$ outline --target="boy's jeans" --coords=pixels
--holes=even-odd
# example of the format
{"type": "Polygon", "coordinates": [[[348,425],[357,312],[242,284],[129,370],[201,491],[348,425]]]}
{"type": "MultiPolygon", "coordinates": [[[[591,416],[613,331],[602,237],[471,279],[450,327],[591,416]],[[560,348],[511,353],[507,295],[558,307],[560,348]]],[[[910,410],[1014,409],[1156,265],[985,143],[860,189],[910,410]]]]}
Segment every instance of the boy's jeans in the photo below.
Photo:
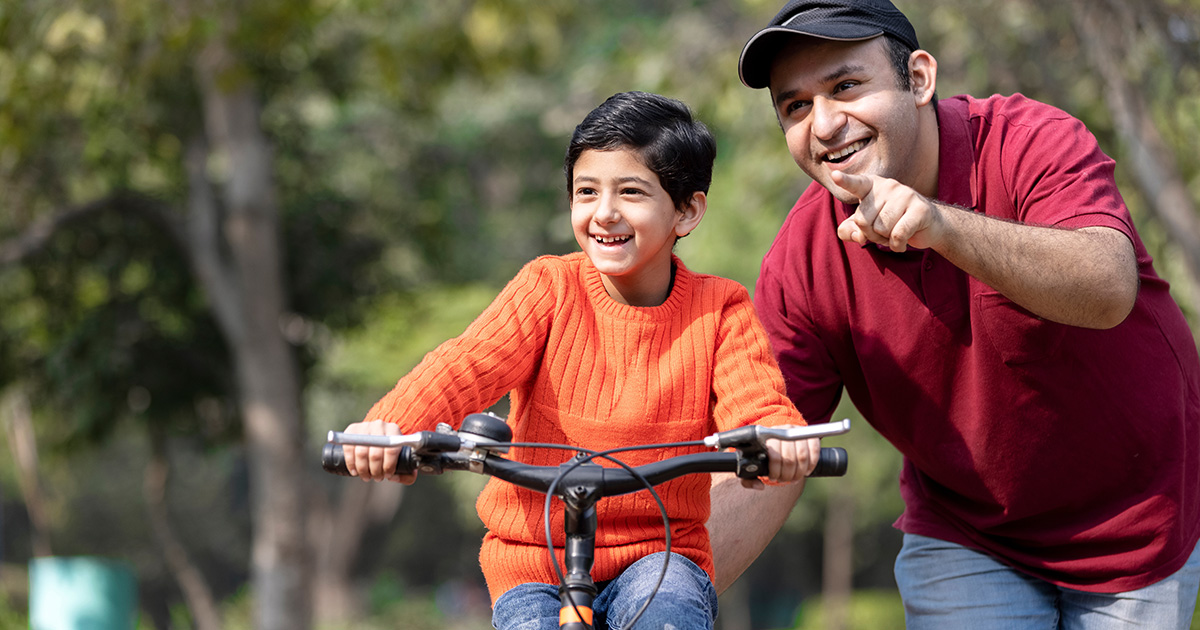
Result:
{"type": "MultiPolygon", "coordinates": [[[[672,553],[667,573],[649,608],[636,623],[636,630],[712,630],[717,612],[717,595],[708,575],[690,560],[672,553]]],[[[626,630],[626,624],[641,607],[652,590],[662,570],[663,556],[661,552],[644,557],[630,566],[602,590],[593,603],[597,630],[604,628],[605,619],[610,630],[626,630]]],[[[495,603],[492,624],[498,630],[558,630],[560,603],[557,584],[526,583],[518,586],[501,595],[495,603]]]]}
{"type": "Polygon", "coordinates": [[[905,534],[903,547],[895,563],[895,574],[904,604],[907,630],[1044,630],[1185,630],[1189,628],[1200,584],[1200,548],[1195,549],[1183,569],[1148,587],[1122,593],[1092,593],[1060,587],[1017,571],[985,554],[956,544],[917,535],[905,534]]]}

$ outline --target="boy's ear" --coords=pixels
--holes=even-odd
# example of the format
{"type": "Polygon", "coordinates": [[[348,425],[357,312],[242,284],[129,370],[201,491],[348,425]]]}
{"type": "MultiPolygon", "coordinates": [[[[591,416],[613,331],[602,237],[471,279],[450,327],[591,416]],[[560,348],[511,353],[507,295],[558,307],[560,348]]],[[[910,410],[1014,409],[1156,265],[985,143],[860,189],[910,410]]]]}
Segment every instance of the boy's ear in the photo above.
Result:
{"type": "Polygon", "coordinates": [[[697,190],[676,213],[676,221],[675,232],[678,238],[684,237],[697,227],[704,215],[707,207],[707,200],[706,193],[697,190]]]}

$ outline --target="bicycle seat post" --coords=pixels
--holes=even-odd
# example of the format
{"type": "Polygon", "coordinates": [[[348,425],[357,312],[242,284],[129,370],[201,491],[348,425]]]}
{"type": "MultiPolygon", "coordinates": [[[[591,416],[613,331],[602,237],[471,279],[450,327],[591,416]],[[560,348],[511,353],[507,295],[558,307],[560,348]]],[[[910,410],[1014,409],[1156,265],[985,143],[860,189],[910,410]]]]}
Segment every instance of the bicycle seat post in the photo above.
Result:
{"type": "Polygon", "coordinates": [[[565,504],[565,578],[559,590],[561,604],[560,615],[560,630],[590,630],[594,624],[592,606],[597,590],[590,573],[594,563],[595,537],[597,523],[596,502],[602,497],[599,488],[588,484],[576,484],[560,492],[565,504]]]}

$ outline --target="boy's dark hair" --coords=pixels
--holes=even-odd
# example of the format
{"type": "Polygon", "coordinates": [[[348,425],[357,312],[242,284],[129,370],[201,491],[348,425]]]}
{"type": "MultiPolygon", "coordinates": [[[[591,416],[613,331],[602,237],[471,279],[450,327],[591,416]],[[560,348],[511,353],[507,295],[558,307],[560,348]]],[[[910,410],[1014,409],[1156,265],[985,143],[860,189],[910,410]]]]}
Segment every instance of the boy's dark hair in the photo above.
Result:
{"type": "Polygon", "coordinates": [[[706,126],[694,118],[689,108],[680,101],[652,93],[632,91],[615,94],[589,113],[575,129],[567,151],[564,166],[568,195],[573,190],[573,167],[585,149],[602,151],[628,149],[637,152],[646,166],[657,175],[663,188],[670,196],[676,208],[682,208],[696,191],[708,193],[716,151],[715,140],[706,126]]]}

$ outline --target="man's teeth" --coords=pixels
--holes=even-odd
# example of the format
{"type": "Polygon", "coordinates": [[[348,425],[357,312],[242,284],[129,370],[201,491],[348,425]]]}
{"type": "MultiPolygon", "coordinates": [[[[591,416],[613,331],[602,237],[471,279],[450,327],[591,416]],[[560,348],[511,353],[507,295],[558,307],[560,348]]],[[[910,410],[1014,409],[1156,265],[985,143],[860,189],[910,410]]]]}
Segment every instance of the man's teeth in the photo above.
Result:
{"type": "Polygon", "coordinates": [[[610,237],[598,236],[593,237],[600,243],[605,244],[611,244],[624,242],[629,240],[630,236],[618,236],[610,237]]]}
{"type": "Polygon", "coordinates": [[[866,140],[862,140],[854,143],[838,151],[829,153],[826,159],[830,161],[835,161],[845,157],[863,148],[866,144],[866,140]]]}

